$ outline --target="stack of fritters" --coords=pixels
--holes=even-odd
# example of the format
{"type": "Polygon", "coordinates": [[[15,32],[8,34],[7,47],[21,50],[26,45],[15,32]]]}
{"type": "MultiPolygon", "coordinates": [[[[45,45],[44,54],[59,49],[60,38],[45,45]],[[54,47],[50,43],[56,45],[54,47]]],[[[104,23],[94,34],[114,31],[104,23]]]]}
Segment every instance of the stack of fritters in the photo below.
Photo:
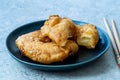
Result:
{"type": "Polygon", "coordinates": [[[18,37],[16,41],[16,44],[19,49],[23,55],[28,57],[34,61],[35,61],[46,64],[50,64],[55,62],[59,62],[62,61],[71,55],[73,55],[78,52],[79,46],[85,46],[87,48],[91,49],[95,48],[96,45],[99,39],[98,31],[97,31],[96,27],[90,24],[81,26],[75,25],[70,19],[66,18],[62,18],[57,15],[52,15],[54,16],[50,16],[48,20],[46,20],[44,24],[41,28],[40,30],[34,31],[23,35],[18,37]]]}

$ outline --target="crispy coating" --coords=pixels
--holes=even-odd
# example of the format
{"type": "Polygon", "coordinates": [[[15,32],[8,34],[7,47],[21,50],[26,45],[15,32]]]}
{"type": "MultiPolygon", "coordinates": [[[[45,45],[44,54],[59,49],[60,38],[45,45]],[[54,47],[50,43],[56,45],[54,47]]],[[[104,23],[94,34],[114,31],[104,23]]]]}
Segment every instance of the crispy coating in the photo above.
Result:
{"type": "Polygon", "coordinates": [[[50,16],[50,17],[45,23],[41,29],[42,35],[47,36],[53,41],[60,45],[61,46],[65,46],[66,43],[68,39],[74,37],[75,31],[76,26],[75,25],[70,19],[66,18],[62,18],[58,16],[50,16]]]}
{"type": "Polygon", "coordinates": [[[84,46],[89,49],[94,49],[99,40],[99,35],[97,30],[95,26],[91,24],[87,24],[82,26],[77,26],[77,32],[76,30],[77,37],[77,41],[78,45],[83,46],[84,46]]]}
{"type": "Polygon", "coordinates": [[[79,47],[77,46],[83,46],[89,49],[94,49],[96,45],[97,44],[99,39],[99,35],[97,30],[95,26],[91,24],[87,24],[82,26],[74,24],[70,19],[66,18],[62,18],[57,15],[51,15],[48,20],[46,20],[44,24],[41,28],[41,30],[34,31],[26,34],[24,34],[20,36],[16,39],[16,44],[19,49],[24,56],[26,56],[32,60],[38,62],[45,64],[50,64],[56,62],[60,62],[62,61],[71,55],[73,55],[78,52],[79,47]]]}
{"type": "Polygon", "coordinates": [[[71,40],[67,40],[66,45],[63,47],[62,47],[55,43],[50,41],[50,39],[43,37],[40,30],[32,32],[31,32],[23,35],[17,38],[16,43],[17,47],[19,48],[23,55],[27,56],[28,57],[34,61],[35,61],[46,64],[50,64],[50,63],[63,61],[65,59],[69,56],[75,54],[78,50],[78,46],[75,42],[71,40]]]}

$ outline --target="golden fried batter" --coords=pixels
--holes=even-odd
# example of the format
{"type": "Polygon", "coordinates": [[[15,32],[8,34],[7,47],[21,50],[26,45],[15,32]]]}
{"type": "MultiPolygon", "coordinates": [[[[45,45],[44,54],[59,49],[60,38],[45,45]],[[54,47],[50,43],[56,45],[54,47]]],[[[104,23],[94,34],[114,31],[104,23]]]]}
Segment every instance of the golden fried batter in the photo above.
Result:
{"type": "Polygon", "coordinates": [[[22,53],[24,55],[28,57],[34,61],[35,61],[46,64],[50,64],[50,63],[63,61],[65,59],[69,56],[76,53],[78,50],[78,46],[75,42],[71,40],[67,40],[66,45],[63,47],[62,47],[57,44],[53,42],[50,42],[48,38],[46,38],[42,37],[41,32],[39,29],[38,31],[36,31],[29,33],[23,35],[17,38],[19,39],[16,40],[16,44],[22,53]],[[42,41],[46,40],[45,41],[45,42],[42,41]]]}
{"type": "Polygon", "coordinates": [[[54,15],[50,16],[48,20],[45,21],[43,26],[41,27],[41,31],[43,36],[48,36],[50,31],[51,31],[51,29],[54,25],[58,24],[61,20],[61,19],[62,18],[57,15],[54,15]]]}
{"type": "Polygon", "coordinates": [[[48,36],[48,37],[61,46],[65,46],[66,42],[67,42],[68,38],[74,37],[75,30],[76,26],[75,25],[72,21],[67,18],[61,18],[58,16],[50,16],[49,20],[47,20],[41,29],[41,31],[44,36],[48,36]]]}
{"type": "Polygon", "coordinates": [[[77,41],[78,45],[83,46],[84,46],[89,49],[91,49],[95,48],[96,44],[97,44],[99,39],[99,35],[97,30],[95,26],[91,24],[87,24],[79,27],[77,27],[77,33],[76,31],[77,37],[77,41]]]}
{"type": "Polygon", "coordinates": [[[62,18],[57,15],[51,15],[48,20],[46,20],[44,24],[41,28],[41,30],[34,31],[23,35],[18,37],[16,40],[16,44],[17,46],[24,56],[26,56],[32,60],[38,62],[46,64],[50,64],[55,62],[59,62],[62,61],[71,55],[75,54],[78,50],[79,49],[78,45],[81,46],[83,46],[89,49],[94,49],[96,45],[97,44],[99,39],[99,35],[97,30],[95,26],[91,24],[88,24],[81,26],[74,24],[70,19],[66,18],[62,18]]]}

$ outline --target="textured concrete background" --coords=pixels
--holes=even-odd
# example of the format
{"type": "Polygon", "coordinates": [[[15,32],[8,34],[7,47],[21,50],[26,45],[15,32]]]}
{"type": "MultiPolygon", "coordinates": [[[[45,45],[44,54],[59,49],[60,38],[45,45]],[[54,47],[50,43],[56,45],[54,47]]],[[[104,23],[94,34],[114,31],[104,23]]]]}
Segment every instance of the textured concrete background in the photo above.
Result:
{"type": "Polygon", "coordinates": [[[104,29],[104,25],[102,19],[104,17],[108,18],[106,19],[111,19],[112,17],[116,21],[118,29],[120,29],[120,1],[116,0],[68,0],[0,0],[0,80],[120,80],[120,72],[116,64],[111,46],[109,50],[109,51],[93,64],[88,65],[90,66],[83,67],[85,68],[75,70],[63,72],[50,72],[37,70],[26,67],[22,65],[10,56],[5,44],[6,39],[9,33],[15,29],[16,28],[22,25],[27,23],[44,19],[47,19],[49,15],[56,14],[60,14],[58,15],[68,17],[75,20],[79,20],[88,22],[98,26],[104,29]]]}

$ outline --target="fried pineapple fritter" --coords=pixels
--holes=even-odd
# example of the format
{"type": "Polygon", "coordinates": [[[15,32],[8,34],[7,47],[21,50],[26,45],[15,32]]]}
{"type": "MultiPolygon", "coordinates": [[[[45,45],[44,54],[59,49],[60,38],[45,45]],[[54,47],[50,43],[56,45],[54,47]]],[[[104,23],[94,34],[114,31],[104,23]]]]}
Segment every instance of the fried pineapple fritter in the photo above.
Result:
{"type": "Polygon", "coordinates": [[[46,64],[50,64],[50,63],[63,61],[65,59],[69,56],[76,53],[78,50],[78,46],[74,41],[70,40],[69,39],[64,47],[62,47],[57,44],[53,42],[42,42],[41,39],[42,36],[40,30],[37,31],[31,32],[32,33],[25,34],[21,36],[16,40],[16,44],[22,53],[24,55],[28,57],[34,61],[35,61],[46,64]]]}
{"type": "Polygon", "coordinates": [[[51,39],[53,39],[51,40],[62,46],[65,46],[66,42],[67,42],[68,38],[74,37],[75,29],[75,25],[72,21],[67,18],[61,18],[58,16],[50,16],[49,20],[47,20],[43,26],[42,25],[41,31],[44,36],[47,36],[51,39]]]}
{"type": "Polygon", "coordinates": [[[97,30],[95,26],[91,24],[84,25],[82,26],[74,24],[70,19],[66,18],[62,18],[57,15],[51,15],[48,20],[46,20],[44,24],[41,28],[40,30],[35,31],[19,36],[16,40],[16,44],[19,49],[23,55],[31,59],[31,60],[45,64],[50,64],[56,62],[60,62],[62,61],[71,55],[73,55],[78,52],[79,47],[77,46],[83,46],[89,49],[94,49],[96,45],[97,44],[99,39],[99,35],[97,30]]]}
{"type": "Polygon", "coordinates": [[[89,49],[94,49],[96,45],[97,44],[99,39],[99,35],[97,30],[95,26],[91,24],[87,24],[79,27],[77,27],[78,29],[76,30],[78,30],[76,34],[77,34],[77,41],[78,45],[83,46],[89,49]]]}

